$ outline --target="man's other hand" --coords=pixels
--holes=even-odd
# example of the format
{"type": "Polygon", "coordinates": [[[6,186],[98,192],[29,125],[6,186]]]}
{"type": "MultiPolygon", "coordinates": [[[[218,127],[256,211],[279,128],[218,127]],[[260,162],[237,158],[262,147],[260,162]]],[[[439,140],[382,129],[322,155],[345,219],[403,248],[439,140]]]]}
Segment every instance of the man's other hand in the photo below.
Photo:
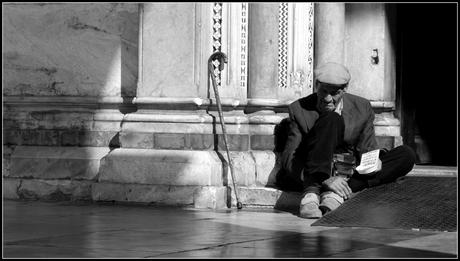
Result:
{"type": "Polygon", "coordinates": [[[347,199],[351,196],[352,192],[351,188],[349,187],[347,182],[345,178],[341,176],[334,176],[329,178],[322,183],[326,188],[336,193],[345,199],[347,199]]]}
{"type": "Polygon", "coordinates": [[[377,165],[377,169],[374,171],[376,172],[380,171],[382,168],[382,161],[380,159],[379,157],[377,165]]]}

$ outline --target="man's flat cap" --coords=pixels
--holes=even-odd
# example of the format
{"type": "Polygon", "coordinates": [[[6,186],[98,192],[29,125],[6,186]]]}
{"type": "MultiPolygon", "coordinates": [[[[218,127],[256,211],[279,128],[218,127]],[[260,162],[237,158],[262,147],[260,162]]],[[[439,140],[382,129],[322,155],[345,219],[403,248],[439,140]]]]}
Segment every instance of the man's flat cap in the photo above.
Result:
{"type": "Polygon", "coordinates": [[[324,83],[340,85],[347,84],[349,81],[351,77],[346,67],[342,65],[337,63],[330,62],[319,66],[315,71],[314,70],[316,80],[317,80],[324,83]]]}

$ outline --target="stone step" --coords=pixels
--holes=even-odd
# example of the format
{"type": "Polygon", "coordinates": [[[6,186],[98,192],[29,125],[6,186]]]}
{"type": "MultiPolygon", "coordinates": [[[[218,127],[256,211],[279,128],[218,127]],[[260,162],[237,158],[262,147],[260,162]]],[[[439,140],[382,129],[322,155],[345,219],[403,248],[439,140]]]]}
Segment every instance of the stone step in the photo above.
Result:
{"type": "MultiPolygon", "coordinates": [[[[161,185],[183,185],[222,186],[230,181],[231,177],[226,167],[227,157],[226,153],[211,151],[176,150],[162,150],[127,148],[119,148],[111,150],[109,148],[95,147],[16,146],[4,146],[4,167],[3,176],[19,178],[56,179],[76,179],[95,180],[99,182],[130,183],[161,185]]],[[[234,167],[236,184],[242,186],[259,186],[274,185],[275,177],[279,167],[276,163],[277,157],[273,151],[259,151],[243,152],[231,151],[230,155],[234,167]]]]}
{"type": "Polygon", "coordinates": [[[9,167],[8,171],[2,175],[8,177],[32,179],[61,179],[84,180],[96,180],[100,167],[101,160],[110,152],[110,148],[92,147],[57,147],[35,146],[18,146],[9,152],[11,153],[7,159],[9,167]]]}
{"type": "MultiPolygon", "coordinates": [[[[298,211],[299,204],[302,198],[302,193],[298,192],[290,191],[286,192],[275,188],[265,187],[238,187],[238,196],[240,201],[244,207],[259,208],[274,208],[278,210],[290,212],[294,212],[298,211]]],[[[236,207],[236,201],[234,193],[231,193],[231,203],[232,207],[236,207]]]]}
{"type": "Polygon", "coordinates": [[[187,186],[140,184],[120,183],[102,182],[83,180],[55,179],[29,179],[13,178],[3,177],[3,195],[5,199],[37,200],[54,201],[78,201],[82,200],[87,201],[124,203],[155,205],[182,206],[201,208],[222,209],[227,207],[228,189],[223,186],[187,186]]]}
{"type": "Polygon", "coordinates": [[[223,186],[222,174],[223,170],[222,162],[214,151],[153,150],[147,149],[118,149],[112,150],[108,148],[94,147],[57,147],[35,146],[16,146],[10,153],[7,160],[8,164],[8,171],[2,175],[5,177],[31,179],[39,179],[50,180],[54,179],[91,180],[99,182],[132,183],[162,185],[185,185],[223,186]]]}
{"type": "Polygon", "coordinates": [[[159,205],[178,206],[191,206],[195,208],[205,208],[218,209],[227,208],[227,199],[228,191],[226,187],[222,186],[186,186],[164,185],[127,184],[104,182],[93,183],[91,195],[92,200],[97,201],[106,201],[122,203],[139,203],[159,205]]]}
{"type": "Polygon", "coordinates": [[[108,182],[130,184],[172,185],[183,186],[223,186],[222,173],[222,163],[218,156],[212,151],[159,150],[143,149],[126,149],[120,148],[114,150],[101,161],[98,182],[108,182]]]}
{"type": "MultiPolygon", "coordinates": [[[[153,150],[149,149],[114,149],[95,147],[56,147],[34,146],[17,146],[6,151],[7,157],[3,160],[8,164],[7,171],[3,172],[4,194],[5,198],[21,198],[44,199],[48,198],[79,199],[88,199],[98,201],[111,201],[171,204],[172,205],[193,205],[200,208],[221,208],[226,205],[228,192],[224,184],[231,181],[230,175],[225,173],[222,162],[225,155],[219,155],[212,151],[153,150]]],[[[295,210],[299,205],[301,194],[293,192],[283,192],[273,187],[277,170],[276,155],[270,151],[230,152],[235,169],[235,177],[241,202],[246,206],[279,208],[295,210]]],[[[407,175],[418,176],[457,176],[457,167],[428,166],[418,165],[407,175]]],[[[231,194],[229,200],[236,206],[235,196],[231,194]]]]}
{"type": "Polygon", "coordinates": [[[408,175],[413,176],[455,176],[456,178],[458,171],[458,167],[445,166],[425,165],[416,165],[413,169],[408,175]]]}
{"type": "MultiPolygon", "coordinates": [[[[272,187],[237,187],[239,200],[245,207],[268,208],[273,208],[294,213],[297,212],[302,196],[301,192],[282,191],[272,187]]],[[[434,166],[430,166],[416,165],[412,171],[407,176],[421,176],[448,177],[457,176],[458,168],[456,167],[434,166]]],[[[232,206],[236,207],[236,201],[234,193],[231,194],[232,200],[232,206]]]]}

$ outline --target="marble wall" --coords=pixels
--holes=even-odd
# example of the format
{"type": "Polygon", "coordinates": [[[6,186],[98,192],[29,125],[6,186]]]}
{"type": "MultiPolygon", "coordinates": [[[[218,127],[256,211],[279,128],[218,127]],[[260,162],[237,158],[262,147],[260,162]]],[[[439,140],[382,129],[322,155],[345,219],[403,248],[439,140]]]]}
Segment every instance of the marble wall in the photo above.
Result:
{"type": "Polygon", "coordinates": [[[385,4],[370,3],[345,4],[345,63],[349,68],[352,77],[350,82],[348,91],[374,101],[394,101],[395,97],[394,93],[395,87],[395,60],[391,37],[387,21],[388,14],[385,9],[385,4]],[[378,63],[373,63],[371,57],[374,53],[375,48],[378,54],[379,59],[378,63]]]}
{"type": "Polygon", "coordinates": [[[277,3],[266,4],[256,3],[252,3],[249,10],[250,15],[249,32],[251,39],[249,42],[249,60],[251,61],[249,65],[249,84],[251,87],[249,90],[249,97],[256,98],[269,98],[276,99],[278,86],[278,31],[279,7],[277,3]]]}
{"type": "MultiPolygon", "coordinates": [[[[135,3],[107,3],[15,4],[3,4],[3,88],[5,114],[3,120],[5,170],[3,176],[11,186],[8,191],[17,192],[25,183],[28,191],[46,181],[46,188],[73,190],[74,185],[68,182],[76,176],[86,178],[76,186],[86,193],[83,197],[104,200],[137,201],[119,191],[146,191],[153,196],[148,201],[160,201],[157,196],[167,194],[174,200],[184,198],[183,204],[190,204],[192,192],[205,186],[212,191],[224,191],[230,180],[226,171],[222,133],[215,107],[211,102],[214,94],[208,80],[207,61],[212,52],[215,5],[211,3],[146,3],[141,7],[135,3]],[[119,104],[137,107],[129,112],[120,109],[119,104]],[[131,189],[133,185],[144,186],[142,190],[131,189]],[[178,196],[171,188],[186,192],[178,196]]],[[[230,151],[239,175],[235,181],[249,190],[271,185],[278,170],[276,144],[277,126],[287,115],[286,104],[311,92],[310,83],[312,52],[305,52],[305,46],[313,47],[312,34],[313,9],[308,8],[310,3],[294,4],[267,3],[223,4],[222,49],[230,58],[223,72],[222,92],[230,151]],[[284,28],[284,36],[280,38],[279,29],[284,28]],[[280,53],[282,43],[286,48],[280,53]],[[285,79],[285,84],[280,84],[280,79],[285,79]],[[286,62],[281,68],[282,58],[286,62]]],[[[371,66],[369,48],[384,49],[385,33],[383,5],[350,6],[347,10],[347,55],[354,81],[350,92],[375,100],[392,100],[383,92],[389,87],[384,79],[385,54],[380,52],[381,64],[371,66]]],[[[375,122],[377,135],[386,138],[381,142],[392,148],[399,133],[399,122],[386,115],[378,114],[375,122]]],[[[213,198],[206,198],[206,206],[213,198]]]]}
{"type": "Polygon", "coordinates": [[[135,95],[138,70],[138,4],[110,3],[84,4],[80,3],[48,4],[3,4],[2,22],[3,26],[3,95],[8,96],[117,96],[123,95],[130,96],[135,95]]]}
{"type": "Polygon", "coordinates": [[[195,83],[194,71],[202,69],[196,67],[194,63],[196,50],[195,45],[200,43],[195,40],[196,27],[195,23],[196,3],[155,3],[153,4],[144,4],[143,16],[142,49],[142,86],[138,91],[138,97],[198,97],[198,89],[195,83]]]}

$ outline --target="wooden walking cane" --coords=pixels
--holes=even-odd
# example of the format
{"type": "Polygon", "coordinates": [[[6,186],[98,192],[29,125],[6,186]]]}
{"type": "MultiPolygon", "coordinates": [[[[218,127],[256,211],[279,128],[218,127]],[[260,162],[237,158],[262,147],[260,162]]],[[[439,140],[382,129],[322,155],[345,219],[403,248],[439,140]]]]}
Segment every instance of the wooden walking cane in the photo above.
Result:
{"type": "Polygon", "coordinates": [[[223,116],[221,104],[215,76],[213,72],[213,66],[212,62],[215,60],[219,60],[218,70],[221,71],[224,69],[224,63],[227,63],[227,56],[222,52],[215,52],[209,57],[208,62],[208,71],[211,76],[213,88],[215,95],[218,111],[222,128],[224,144],[225,146],[228,161],[233,184],[233,188],[237,202],[237,209],[242,209],[242,204],[239,200],[236,187],[234,174],[234,170],[231,158],[230,157],[227,141],[227,137],[224,118],[223,116]]]}

